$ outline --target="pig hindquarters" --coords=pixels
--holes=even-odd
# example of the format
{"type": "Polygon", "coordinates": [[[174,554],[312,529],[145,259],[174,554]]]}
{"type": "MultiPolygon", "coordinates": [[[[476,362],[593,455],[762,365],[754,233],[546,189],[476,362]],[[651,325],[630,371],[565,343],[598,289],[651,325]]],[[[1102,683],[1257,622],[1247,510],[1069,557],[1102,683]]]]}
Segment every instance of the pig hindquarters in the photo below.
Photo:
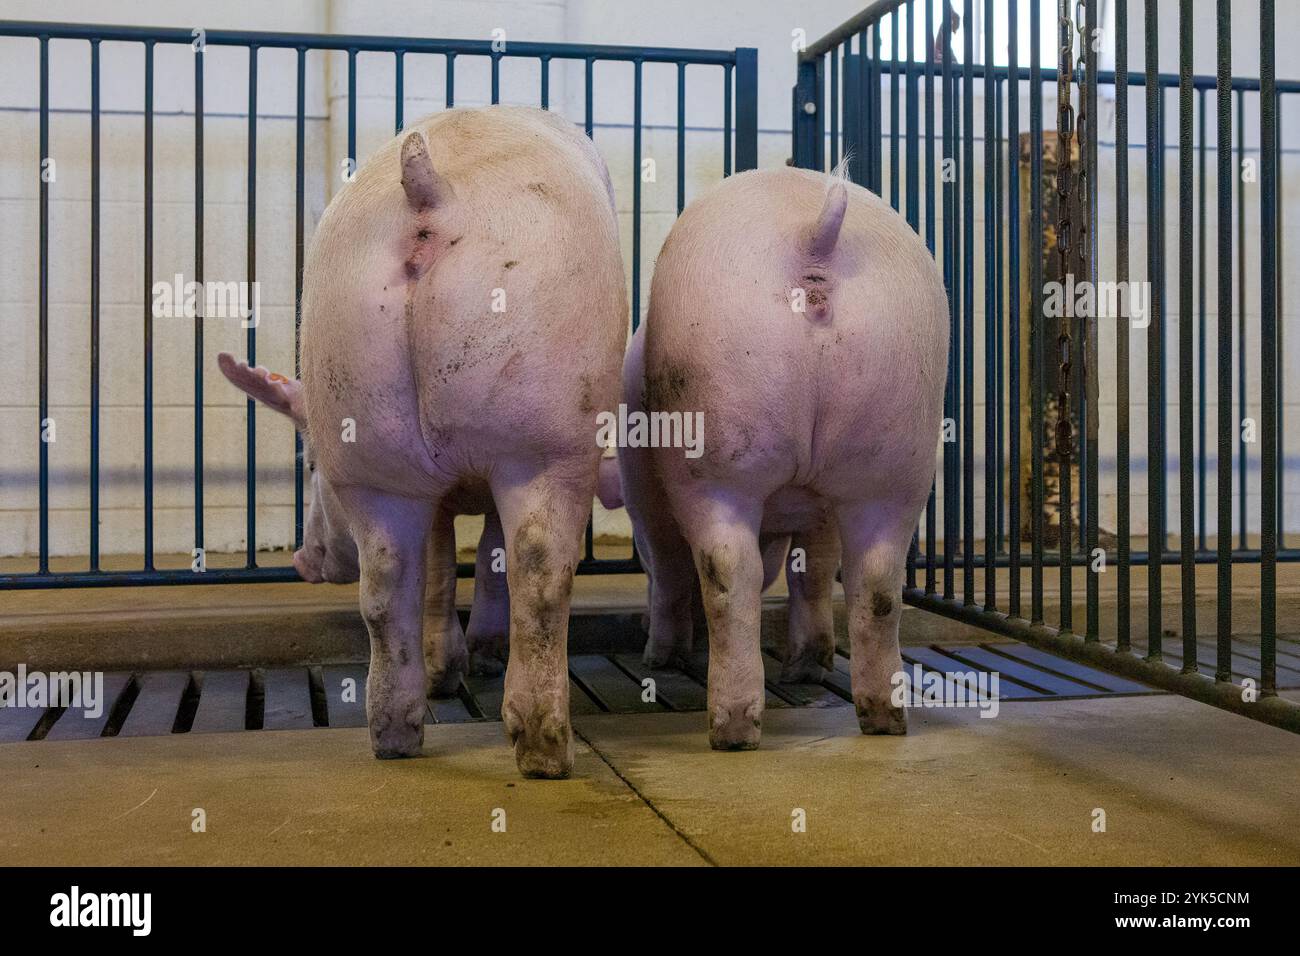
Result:
{"type": "MultiPolygon", "coordinates": [[[[718,749],[754,748],[759,742],[765,684],[759,645],[760,594],[764,576],[760,534],[792,534],[820,559],[805,581],[816,607],[834,572],[834,535],[839,536],[851,647],[852,694],[863,733],[905,733],[905,714],[891,703],[892,679],[902,668],[897,640],[906,549],[933,478],[948,341],[947,304],[942,280],[924,244],[890,206],[863,188],[810,171],[786,169],[748,172],[731,177],[689,206],[670,232],[655,268],[644,345],[644,405],[649,412],[703,412],[706,439],[701,457],[687,458],[681,448],[643,448],[653,465],[654,487],[637,489],[632,468],[624,468],[629,506],[640,493],[653,511],[665,502],[690,551],[669,542],[664,559],[653,553],[656,658],[670,645],[689,644],[689,625],[679,605],[684,569],[695,566],[708,619],[710,742],[718,749]],[[669,579],[671,599],[657,593],[669,579]]],[[[793,641],[793,670],[829,663],[830,636],[816,622],[793,641]]],[[[651,552],[660,543],[649,520],[643,532],[651,552]]]]}
{"type": "MultiPolygon", "coordinates": [[[[566,655],[570,588],[597,479],[596,415],[615,404],[626,329],[625,285],[608,174],[590,141],[564,120],[533,108],[493,107],[447,111],[421,121],[378,151],[325,210],[303,272],[302,404],[319,472],[340,504],[358,551],[361,611],[372,639],[367,708],[373,748],[381,758],[416,755],[422,745],[427,680],[453,687],[469,657],[456,613],[453,517],[460,512],[498,515],[509,594],[509,651],[501,716],[524,775],[567,776],[573,760],[566,655]]],[[[485,668],[502,651],[499,630],[487,621],[483,633],[497,637],[478,647],[485,668]]],[[[480,542],[479,571],[493,556],[480,542]]],[[[484,603],[504,609],[504,598],[484,603]]]]}

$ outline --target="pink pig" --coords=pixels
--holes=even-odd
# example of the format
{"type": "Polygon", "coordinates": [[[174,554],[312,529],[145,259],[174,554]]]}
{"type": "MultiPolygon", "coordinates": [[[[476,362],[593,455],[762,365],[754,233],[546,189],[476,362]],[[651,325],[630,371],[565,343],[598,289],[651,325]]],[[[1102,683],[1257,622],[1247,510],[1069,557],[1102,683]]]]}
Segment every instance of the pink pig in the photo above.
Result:
{"type": "Polygon", "coordinates": [[[905,714],[891,703],[892,677],[903,669],[897,640],[905,556],[934,474],[948,343],[948,307],[942,278],[922,240],[887,203],[863,188],[810,171],[789,168],[748,172],[729,178],[692,203],[672,228],[655,267],[643,349],[635,339],[624,374],[624,398],[651,413],[703,413],[703,451],[695,458],[672,446],[620,450],[623,487],[652,576],[651,633],[646,659],[658,664],[691,648],[691,594],[698,579],[708,623],[710,743],[717,749],[751,749],[759,744],[765,678],[759,647],[760,593],[771,572],[771,539],[787,535],[808,554],[807,571],[793,575],[786,679],[816,678],[833,653],[829,595],[838,556],[842,562],[851,646],[852,694],[863,733],[906,733],[905,714]]]}
{"type": "Polygon", "coordinates": [[[302,385],[221,357],[223,372],[245,392],[294,418],[310,437],[312,507],[295,565],[306,580],[343,579],[359,564],[361,612],[372,638],[367,707],[372,745],[379,758],[420,754],[427,693],[456,686],[467,666],[490,671],[506,652],[505,591],[509,591],[508,657],[502,715],[521,772],[528,776],[567,777],[573,762],[566,655],[570,589],[597,480],[596,415],[614,406],[626,333],[626,292],[609,176],[592,143],[569,123],[539,109],[498,106],[440,113],[417,123],[378,150],[328,206],[315,236],[303,273],[302,385]],[[468,647],[456,613],[454,516],[485,513],[468,647]],[[505,547],[506,583],[489,568],[493,547],[505,547]]]}

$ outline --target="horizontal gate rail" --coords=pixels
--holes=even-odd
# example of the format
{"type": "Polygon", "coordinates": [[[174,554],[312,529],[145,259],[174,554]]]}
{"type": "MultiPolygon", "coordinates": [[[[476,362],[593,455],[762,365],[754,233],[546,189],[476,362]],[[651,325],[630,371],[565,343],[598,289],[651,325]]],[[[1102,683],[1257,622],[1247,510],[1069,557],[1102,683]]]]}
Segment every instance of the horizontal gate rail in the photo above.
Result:
{"type": "MultiPolygon", "coordinates": [[[[90,45],[90,306],[87,327],[90,339],[89,460],[90,553],[87,569],[69,573],[50,569],[49,448],[40,436],[38,474],[39,518],[36,572],[0,573],[0,589],[271,582],[298,579],[292,566],[258,567],[255,404],[246,404],[246,551],[244,568],[164,569],[154,565],[153,323],[150,304],[154,251],[154,129],[155,49],[161,45],[182,45],[194,48],[194,281],[204,279],[204,49],[213,46],[248,50],[246,278],[252,284],[257,273],[256,232],[259,51],[278,49],[297,52],[295,192],[295,355],[298,342],[304,256],[306,58],[308,51],[346,53],[347,160],[351,169],[357,166],[357,66],[359,53],[393,54],[394,129],[400,131],[404,123],[405,66],[408,55],[434,54],[446,58],[445,106],[454,107],[457,58],[483,58],[491,61],[490,103],[500,102],[501,60],[531,60],[539,63],[538,106],[550,108],[550,63],[571,60],[585,65],[584,130],[591,137],[594,126],[594,64],[604,62],[630,64],[634,77],[632,115],[632,253],[630,291],[633,329],[639,320],[641,300],[642,68],[646,63],[677,65],[677,210],[685,205],[686,67],[719,68],[723,103],[721,176],[757,167],[757,52],[752,48],[702,49],[588,44],[220,30],[2,20],[0,38],[26,38],[39,43],[39,143],[30,167],[39,177],[39,234],[36,238],[39,372],[38,423],[48,421],[50,402],[50,187],[42,172],[49,150],[51,42],[84,41],[90,45]],[[100,290],[102,263],[100,208],[100,50],[103,43],[139,43],[144,50],[143,163],[144,286],[142,336],[143,396],[143,567],[130,570],[103,570],[100,551],[100,290]]],[[[198,316],[193,329],[194,384],[194,554],[204,554],[203,317],[198,316]]],[[[578,573],[627,573],[641,570],[634,548],[628,558],[596,558],[591,523],[578,573]]],[[[302,544],[305,505],[301,439],[295,436],[294,547],[302,544]]],[[[247,327],[246,361],[256,365],[256,325],[247,327]]],[[[461,563],[457,574],[472,577],[474,564],[461,563]]],[[[10,140],[4,149],[24,151],[29,144],[10,140]]]]}

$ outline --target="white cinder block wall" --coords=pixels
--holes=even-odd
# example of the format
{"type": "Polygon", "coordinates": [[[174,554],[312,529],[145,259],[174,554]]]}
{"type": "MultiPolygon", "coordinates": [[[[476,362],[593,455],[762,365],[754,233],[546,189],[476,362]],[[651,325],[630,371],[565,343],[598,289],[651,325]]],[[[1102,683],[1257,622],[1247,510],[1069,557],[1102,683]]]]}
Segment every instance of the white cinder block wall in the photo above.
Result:
{"type": "MultiPolygon", "coordinates": [[[[793,77],[792,30],[817,38],[864,6],[867,0],[810,0],[796,8],[765,0],[663,0],[654,4],[599,0],[283,0],[277,3],[54,0],[8,0],[6,18],[256,30],[488,38],[500,27],[509,39],[760,50],[759,165],[780,166],[789,154],[789,92],[793,77]]],[[[138,554],[142,545],[144,263],[143,54],[139,44],[101,45],[101,551],[138,554]]],[[[50,402],[58,439],[50,444],[51,551],[84,555],[88,546],[90,160],[88,43],[56,40],[50,46],[50,140],[57,178],[50,184],[50,402]]],[[[0,555],[31,555],[37,549],[37,422],[38,46],[35,40],[0,39],[0,321],[5,347],[0,350],[0,555]]],[[[262,314],[257,334],[258,361],[281,371],[293,368],[296,57],[292,50],[264,50],[258,57],[255,245],[262,314]]],[[[247,279],[248,57],[242,49],[212,48],[205,54],[204,273],[209,281],[247,279]]],[[[155,550],[188,554],[194,538],[194,322],[157,318],[153,330],[155,550]]],[[[158,46],[155,53],[153,271],[155,280],[194,273],[194,56],[187,47],[158,46]]],[[[218,349],[245,350],[238,322],[210,319],[203,329],[205,544],[212,552],[245,548],[245,404],[214,369],[218,349]]],[[[305,228],[308,239],[330,197],[339,189],[347,136],[346,55],[318,52],[307,55],[304,181],[305,228]]],[[[640,306],[645,310],[654,258],[674,218],[676,194],[676,67],[645,65],[643,157],[655,160],[656,181],[643,183],[640,306]]],[[[613,172],[631,278],[632,66],[605,62],[595,72],[595,140],[613,172]]],[[[257,546],[282,549],[293,532],[293,437],[287,422],[264,412],[257,416],[257,546]]],[[[688,68],[686,200],[722,177],[722,76],[718,68],[688,68]]],[[[357,65],[357,153],[363,159],[393,133],[393,61],[388,54],[360,54],[357,65]]],[[[1131,97],[1132,276],[1145,278],[1144,117],[1140,89],[1131,97]]],[[[1102,327],[1102,523],[1114,523],[1114,329],[1102,327]]],[[[1145,332],[1133,340],[1134,530],[1145,529],[1145,332]]],[[[404,112],[409,119],[443,107],[446,90],[442,57],[406,56],[404,112]]],[[[1113,104],[1104,99],[1101,118],[1102,275],[1113,269],[1114,179],[1113,104]]],[[[551,106],[578,123],[583,117],[582,67],[558,62],[551,65],[551,106]]],[[[1234,73],[1258,73],[1257,13],[1250,3],[1235,5],[1234,73]]],[[[475,105],[489,101],[488,61],[462,57],[456,72],[456,104],[475,105]]],[[[501,72],[503,102],[536,103],[537,62],[505,60],[501,72]]],[[[1247,194],[1248,320],[1258,324],[1258,204],[1247,194]]],[[[983,142],[976,137],[976,309],[983,315],[983,142]]],[[[1197,0],[1197,73],[1213,73],[1214,0],[1197,0]]],[[[1168,259],[1177,260],[1177,155],[1166,155],[1168,259]]],[[[1210,149],[1208,323],[1214,330],[1214,149],[1210,149]]],[[[1161,70],[1177,70],[1176,16],[1161,20],[1161,70]]],[[[976,335],[976,449],[983,448],[983,335],[976,335]]],[[[1300,421],[1300,368],[1284,361],[1288,421],[1300,421]]],[[[1131,0],[1130,68],[1142,69],[1141,1],[1131,0]]],[[[597,533],[626,535],[626,520],[597,507],[597,533]]],[[[1177,276],[1170,272],[1168,342],[1177,347],[1177,276]]],[[[1300,10],[1279,4],[1279,39],[1300,28],[1300,10]]],[[[1289,526],[1300,525],[1300,474],[1287,487],[1289,526]]],[[[1176,93],[1167,97],[1167,143],[1177,144],[1176,93]]],[[[1286,143],[1300,120],[1300,101],[1283,107],[1286,143]]],[[[1285,264],[1294,263],[1300,244],[1286,216],[1285,264]]],[[[1248,97],[1247,145],[1258,148],[1257,111],[1248,97]]],[[[1214,403],[1210,403],[1209,495],[1214,496],[1214,403]]],[[[1284,174],[1284,208],[1297,208],[1300,196],[1284,174]]],[[[977,530],[982,526],[982,457],[977,459],[977,530]]],[[[1170,352],[1169,397],[1173,401],[1180,368],[1170,352]]],[[[1049,86],[1043,110],[1050,129],[1056,115],[1049,86]]],[[[1258,332],[1249,338],[1252,371],[1258,367],[1258,332]]],[[[1176,515],[1177,484],[1171,471],[1169,514],[1176,515]]],[[[1288,324],[1297,305],[1290,293],[1284,299],[1288,324]]],[[[1280,55],[1281,76],[1295,75],[1285,55],[1280,55]]],[[[976,99],[977,132],[982,131],[983,101],[976,99]]],[[[1247,380],[1257,408],[1257,374],[1247,380]]],[[[1290,455],[1300,454],[1300,439],[1287,441],[1290,455]]]]}

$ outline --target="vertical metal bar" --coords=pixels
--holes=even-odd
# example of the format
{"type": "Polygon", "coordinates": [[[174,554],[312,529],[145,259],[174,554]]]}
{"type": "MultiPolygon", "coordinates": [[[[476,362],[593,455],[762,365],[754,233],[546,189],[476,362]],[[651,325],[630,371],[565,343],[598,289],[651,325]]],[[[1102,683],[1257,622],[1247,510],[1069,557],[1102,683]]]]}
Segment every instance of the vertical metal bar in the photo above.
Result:
{"type": "Polygon", "coordinates": [[[543,55],[540,59],[539,64],[540,98],[540,107],[545,110],[549,110],[550,100],[549,90],[550,62],[551,58],[547,55],[543,55]]]}
{"type": "Polygon", "coordinates": [[[1021,541],[1022,537],[1021,498],[1022,485],[1020,417],[1021,401],[1021,261],[1019,162],[1020,151],[1018,47],[1018,0],[1009,0],[1008,75],[1007,115],[1008,131],[1008,195],[1009,343],[1009,459],[1014,471],[1009,487],[1009,568],[1008,581],[1009,591],[1008,612],[1011,617],[1021,617],[1021,541]]]}
{"type": "MultiPolygon", "coordinates": [[[[757,168],[758,162],[758,79],[757,50],[753,48],[737,48],[736,53],[735,76],[735,170],[739,172],[757,168]]],[[[818,61],[821,68],[824,58],[818,61]]]]}
{"type": "Polygon", "coordinates": [[[843,64],[844,88],[844,152],[848,165],[848,173],[851,180],[860,185],[865,184],[863,131],[862,76],[865,61],[861,54],[846,53],[843,64]]]}
{"type": "Polygon", "coordinates": [[[90,309],[90,486],[89,571],[98,571],[100,546],[99,531],[100,490],[99,485],[100,450],[100,39],[91,39],[91,192],[90,309]]]}
{"type": "MultiPolygon", "coordinates": [[[[300,360],[303,274],[305,261],[305,98],[306,47],[299,47],[297,52],[295,137],[295,217],[294,360],[295,378],[301,378],[300,360]]],[[[294,429],[295,473],[295,496],[294,507],[295,549],[301,548],[303,540],[304,512],[304,448],[300,431],[294,429]]]]}
{"type": "Polygon", "coordinates": [[[151,299],[153,282],[153,143],[154,45],[152,41],[145,41],[144,130],[144,237],[143,268],[144,327],[143,348],[143,417],[144,444],[143,451],[144,503],[144,571],[153,570],[153,332],[151,299]]]}
{"type": "MultiPolygon", "coordinates": [[[[249,45],[247,169],[246,267],[251,301],[256,275],[256,155],[257,68],[258,46],[249,45]]],[[[256,405],[250,398],[246,405],[246,568],[256,568],[256,405]]],[[[355,51],[349,51],[349,149],[350,169],[355,169],[355,51]]],[[[250,322],[246,331],[247,362],[251,367],[256,365],[255,315],[250,322]]]]}
{"type": "Polygon", "coordinates": [[[584,120],[584,130],[589,139],[593,137],[594,111],[594,93],[593,78],[594,62],[591,57],[586,57],[585,62],[584,76],[585,80],[584,93],[585,107],[584,120]]]}
{"type": "Polygon", "coordinates": [[[1260,287],[1261,291],[1261,546],[1261,650],[1260,679],[1262,696],[1276,695],[1276,575],[1278,499],[1277,494],[1277,386],[1278,366],[1277,343],[1278,321],[1277,307],[1278,167],[1277,102],[1275,74],[1275,0],[1261,0],[1260,7],[1261,239],[1260,287]]]}
{"type": "MultiPolygon", "coordinates": [[[[1246,275],[1245,188],[1238,190],[1237,236],[1238,280],[1237,286],[1238,296],[1237,328],[1238,334],[1238,397],[1240,412],[1237,423],[1239,450],[1239,513],[1238,517],[1239,547],[1244,550],[1248,547],[1247,499],[1248,447],[1245,438],[1244,422],[1249,413],[1246,374],[1247,337],[1246,332],[1246,275]]],[[[1237,93],[1237,170],[1243,169],[1245,161],[1245,97],[1243,89],[1237,93]]]]}
{"type": "MultiPolygon", "coordinates": [[[[818,128],[816,113],[821,108],[820,91],[816,85],[817,72],[815,64],[810,61],[802,61],[798,64],[795,91],[794,140],[794,159],[796,167],[812,169],[816,168],[816,140],[818,128]]],[[[850,91],[847,87],[850,67],[846,56],[845,127],[846,152],[850,152],[849,139],[854,119],[853,110],[849,107],[850,91]]],[[[856,165],[857,159],[850,158],[851,166],[856,165]]]]}
{"type": "Polygon", "coordinates": [[[1160,256],[1160,236],[1163,211],[1159,188],[1162,160],[1160,145],[1160,88],[1158,80],[1158,0],[1145,0],[1146,106],[1147,134],[1147,250],[1148,279],[1152,287],[1150,324],[1148,328],[1148,571],[1148,660],[1159,660],[1162,656],[1161,564],[1164,552],[1163,523],[1164,494],[1162,444],[1161,439],[1165,423],[1161,367],[1161,354],[1164,348],[1164,320],[1159,277],[1163,266],[1160,256]]]}
{"type": "Polygon", "coordinates": [[[1043,622],[1044,482],[1044,438],[1045,414],[1042,357],[1044,221],[1042,181],[1042,156],[1043,138],[1040,3],[1030,1],[1030,117],[1031,139],[1030,174],[1032,255],[1030,289],[1030,362],[1031,392],[1030,423],[1032,457],[1031,490],[1031,623],[1043,622]]]}
{"type": "Polygon", "coordinates": [[[500,101],[500,66],[501,54],[493,52],[490,58],[491,62],[490,97],[490,101],[492,105],[497,105],[500,101]]]}
{"type": "MultiPolygon", "coordinates": [[[[1216,681],[1231,681],[1232,545],[1232,455],[1233,433],[1232,374],[1233,333],[1232,199],[1234,174],[1232,150],[1232,74],[1231,0],[1217,0],[1217,116],[1218,342],[1217,365],[1218,423],[1217,612],[1216,681]]],[[[1237,280],[1244,284],[1244,275],[1237,280]]]]}
{"type": "Polygon", "coordinates": [[[994,291],[995,307],[993,320],[994,356],[992,363],[994,382],[994,446],[996,451],[994,466],[994,506],[993,553],[998,555],[1003,549],[1004,525],[1005,438],[1004,427],[1005,363],[1005,267],[1004,226],[1005,204],[1003,165],[1004,160],[1003,85],[996,77],[993,81],[994,115],[994,140],[992,173],[994,185],[994,240],[991,252],[994,262],[995,287],[994,291]]]}
{"type": "Polygon", "coordinates": [[[869,91],[871,106],[870,140],[872,144],[872,189],[878,195],[883,195],[883,107],[881,85],[881,25],[878,20],[871,28],[872,50],[870,66],[869,91]]]}
{"type": "Polygon", "coordinates": [[[445,61],[445,107],[449,109],[453,108],[454,104],[455,68],[456,53],[447,53],[445,61]]]}
{"type": "Polygon", "coordinates": [[[964,178],[963,183],[963,377],[963,520],[963,602],[973,606],[975,590],[974,507],[974,341],[975,308],[974,267],[974,137],[973,0],[965,0],[963,71],[964,178]]]}
{"type": "MultiPolygon", "coordinates": [[[[936,255],[935,139],[934,52],[934,15],[933,4],[925,0],[925,104],[926,126],[925,146],[926,190],[926,239],[931,255],[936,255]]],[[[934,594],[936,587],[937,490],[938,478],[937,469],[931,484],[925,512],[926,534],[926,594],[934,594]]]]}
{"type": "MultiPolygon", "coordinates": [[[[733,159],[732,142],[733,79],[732,73],[733,66],[728,64],[724,66],[724,112],[723,135],[723,178],[731,176],[733,159]]],[[[820,84],[819,91],[818,109],[820,114],[820,84]]],[[[817,155],[820,160],[820,144],[818,144],[817,155]]]]}
{"type": "MultiPolygon", "coordinates": [[[[204,545],[204,305],[198,305],[194,322],[194,547],[202,551],[204,545]]],[[[195,148],[194,193],[194,281],[197,289],[204,289],[204,72],[206,54],[203,45],[197,45],[194,51],[195,148]]]]}
{"type": "MultiPolygon", "coordinates": [[[[38,261],[39,301],[38,311],[39,411],[38,418],[39,492],[39,541],[38,568],[41,575],[49,572],[49,448],[46,439],[49,409],[49,191],[47,168],[49,157],[49,38],[42,35],[39,41],[39,152],[37,165],[39,180],[39,238],[38,261]]],[[[145,283],[146,320],[148,324],[150,284],[145,283]]]]}
{"type": "Polygon", "coordinates": [[[638,327],[640,314],[641,254],[642,144],[642,118],[643,62],[637,58],[634,62],[634,94],[633,143],[634,160],[633,173],[632,246],[631,257],[631,309],[633,332],[638,327]]]}
{"type": "Polygon", "coordinates": [[[1207,427],[1208,414],[1207,315],[1207,128],[1208,116],[1206,90],[1202,88],[1197,92],[1199,129],[1197,193],[1198,213],[1197,217],[1198,251],[1197,277],[1198,287],[1198,344],[1197,355],[1198,371],[1197,426],[1198,430],[1197,491],[1197,548],[1201,551],[1207,550],[1207,480],[1208,458],[1207,427]]]}
{"type": "MultiPolygon", "coordinates": [[[[347,53],[347,82],[348,94],[347,117],[347,157],[349,178],[357,169],[356,154],[356,50],[349,49],[347,53]]],[[[255,77],[256,71],[255,62],[257,47],[250,47],[250,77],[255,77]]],[[[255,102],[255,90],[250,90],[250,104],[255,102]]]]}
{"type": "Polygon", "coordinates": [[[955,420],[957,409],[957,301],[955,262],[957,250],[956,225],[956,182],[951,170],[956,151],[953,102],[954,96],[951,41],[952,11],[950,4],[945,4],[941,29],[943,45],[942,64],[942,114],[944,125],[943,169],[943,227],[944,273],[949,301],[950,344],[944,404],[943,468],[944,522],[944,599],[953,600],[955,592],[955,566],[954,556],[957,534],[956,435],[950,433],[950,426],[955,420]]]}
{"type": "MultiPolygon", "coordinates": [[[[1285,343],[1286,321],[1278,321],[1275,351],[1279,358],[1276,367],[1276,427],[1277,445],[1280,455],[1276,472],[1277,532],[1277,549],[1285,549],[1285,530],[1284,513],[1286,466],[1285,443],[1285,400],[1286,348],[1285,343]]],[[[1286,192],[1279,187],[1276,197],[1277,246],[1276,261],[1284,267],[1275,273],[1276,291],[1276,314],[1284,319],[1286,312],[1283,297],[1285,278],[1285,255],[1284,244],[1285,230],[1282,225],[1285,220],[1284,200],[1286,192]]],[[[1284,116],[1280,108],[1282,98],[1277,98],[1275,139],[1279,178],[1284,173],[1283,156],[1284,133],[1283,128],[1284,116]]]]}
{"type": "Polygon", "coordinates": [[[890,23],[891,51],[890,76],[890,201],[896,212],[900,209],[900,142],[898,133],[900,110],[898,72],[899,59],[898,54],[899,34],[898,27],[898,10],[889,13],[890,23]]]}
{"type": "Polygon", "coordinates": [[[840,80],[839,45],[835,45],[830,52],[829,124],[830,132],[830,166],[833,170],[839,163],[839,88],[840,80]]]}
{"type": "Polygon", "coordinates": [[[394,50],[395,60],[395,75],[394,114],[395,133],[400,133],[404,124],[404,50],[394,50]]]}
{"type": "MultiPolygon", "coordinates": [[[[1131,646],[1131,628],[1130,403],[1130,348],[1133,331],[1129,310],[1131,303],[1126,295],[1123,301],[1123,314],[1117,317],[1116,340],[1117,387],[1116,422],[1117,468],[1117,652],[1127,653],[1131,646]]],[[[1116,0],[1115,35],[1125,40],[1116,43],[1115,80],[1116,120],[1116,275],[1120,288],[1127,289],[1130,270],[1128,86],[1128,23],[1127,0],[1116,0]]]]}
{"type": "MultiPolygon", "coordinates": [[[[1085,224],[1089,241],[1086,249],[1088,278],[1095,293],[1098,286],[1099,183],[1098,144],[1099,113],[1098,108],[1098,3],[1089,3],[1085,17],[1086,34],[1084,41],[1086,78],[1085,97],[1088,121],[1086,125],[1087,181],[1085,224]]],[[[1099,395],[1098,318],[1095,310],[1085,321],[1084,401],[1085,405],[1086,472],[1083,492],[1085,509],[1085,567],[1089,569],[1098,550],[1099,488],[1099,395]]],[[[1085,641],[1099,641],[1100,613],[1099,575],[1088,570],[1086,574],[1086,606],[1085,641]]]]}
{"type": "MultiPolygon", "coordinates": [[[[997,348],[995,331],[997,326],[997,263],[993,248],[996,243],[996,224],[999,212],[996,205],[995,109],[996,87],[993,77],[994,44],[991,17],[983,23],[985,72],[982,91],[984,103],[984,161],[985,176],[984,201],[984,402],[985,406],[984,465],[984,605],[987,610],[996,610],[996,540],[997,508],[996,479],[996,406],[997,384],[995,371],[997,348]]],[[[968,162],[968,185],[973,182],[973,162],[968,162]]],[[[967,411],[973,425],[974,411],[973,399],[967,411]]],[[[973,21],[967,21],[970,26],[967,31],[968,36],[973,33],[973,21]]],[[[968,271],[969,281],[973,284],[973,268],[968,271]]],[[[973,136],[973,123],[968,122],[968,129],[973,136]]],[[[973,346],[970,355],[973,376],[973,346]]],[[[967,526],[973,528],[973,513],[967,526]]],[[[973,566],[973,537],[972,533],[971,560],[973,566]]],[[[973,327],[973,308],[969,321],[973,327]]],[[[973,267],[973,247],[970,261],[973,267]]]]}
{"type": "Polygon", "coordinates": [[[1179,0],[1179,92],[1180,96],[1179,197],[1179,347],[1181,373],[1178,377],[1180,505],[1181,605],[1184,674],[1197,671],[1195,570],[1194,399],[1191,371],[1194,359],[1193,318],[1194,193],[1193,188],[1193,121],[1192,0],[1179,0]]]}
{"type": "Polygon", "coordinates": [[[680,217],[685,205],[685,125],[686,105],[685,62],[678,62],[677,67],[677,105],[676,154],[677,166],[676,189],[676,212],[680,217]]]}

